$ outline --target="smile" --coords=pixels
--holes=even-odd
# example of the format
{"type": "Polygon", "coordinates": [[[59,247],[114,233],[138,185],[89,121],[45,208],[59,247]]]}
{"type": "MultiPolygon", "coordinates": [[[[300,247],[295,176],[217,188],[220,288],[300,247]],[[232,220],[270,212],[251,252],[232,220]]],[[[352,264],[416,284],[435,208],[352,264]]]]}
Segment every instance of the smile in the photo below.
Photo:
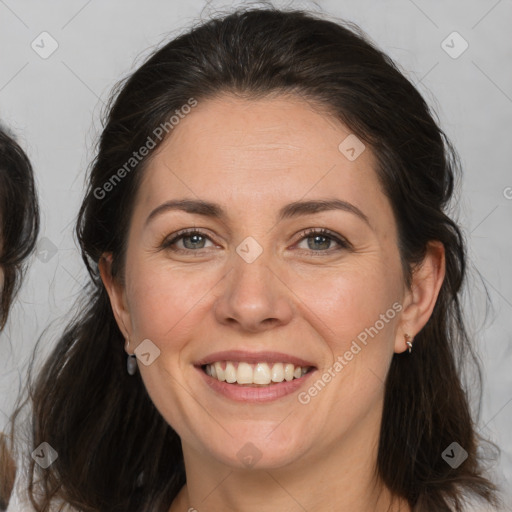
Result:
{"type": "Polygon", "coordinates": [[[219,361],[202,366],[204,372],[208,375],[221,382],[225,382],[231,384],[246,386],[265,386],[274,385],[285,381],[289,382],[295,379],[299,379],[314,368],[310,366],[297,366],[291,363],[276,362],[274,363],[260,362],[253,364],[245,362],[229,361],[219,361]]]}
{"type": "Polygon", "coordinates": [[[246,402],[259,403],[273,401],[299,391],[317,370],[316,366],[310,361],[289,354],[271,351],[255,352],[240,350],[231,350],[211,354],[195,362],[194,365],[201,379],[214,394],[238,402],[246,402]]]}

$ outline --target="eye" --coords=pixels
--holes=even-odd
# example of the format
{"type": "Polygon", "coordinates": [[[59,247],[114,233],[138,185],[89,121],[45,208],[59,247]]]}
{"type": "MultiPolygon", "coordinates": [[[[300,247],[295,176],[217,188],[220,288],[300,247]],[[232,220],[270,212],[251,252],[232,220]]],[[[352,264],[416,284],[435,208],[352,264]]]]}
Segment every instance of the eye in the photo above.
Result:
{"type": "Polygon", "coordinates": [[[351,244],[342,237],[336,235],[325,229],[317,229],[311,228],[302,233],[302,237],[300,243],[307,240],[307,247],[306,251],[312,251],[318,253],[329,253],[342,250],[351,249],[351,244]],[[337,244],[339,248],[332,249],[331,247],[333,243],[337,244]]]}
{"type": "MultiPolygon", "coordinates": [[[[307,241],[307,249],[300,248],[301,251],[319,253],[329,253],[352,248],[351,244],[342,237],[331,232],[325,229],[316,229],[312,228],[303,232],[300,242],[307,241]],[[333,243],[337,244],[338,248],[331,249],[333,243]]],[[[204,246],[208,241],[215,245],[207,234],[200,230],[196,229],[187,229],[179,232],[164,240],[160,248],[169,250],[179,253],[184,253],[197,252],[208,247],[204,246]],[[178,247],[181,242],[182,247],[178,247]]]]}
{"type": "Polygon", "coordinates": [[[200,249],[204,249],[206,241],[211,241],[210,237],[200,230],[194,229],[190,229],[186,230],[182,230],[170,239],[166,239],[161,245],[161,249],[168,249],[177,252],[194,252],[200,249]],[[179,243],[181,241],[184,247],[172,247],[179,243]]]}

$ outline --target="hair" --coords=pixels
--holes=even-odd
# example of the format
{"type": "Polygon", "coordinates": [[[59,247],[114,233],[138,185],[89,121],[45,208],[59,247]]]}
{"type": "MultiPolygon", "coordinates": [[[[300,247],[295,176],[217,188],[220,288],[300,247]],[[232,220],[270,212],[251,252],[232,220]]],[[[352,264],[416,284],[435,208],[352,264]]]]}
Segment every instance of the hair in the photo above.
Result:
{"type": "Polygon", "coordinates": [[[341,122],[370,147],[376,157],[378,177],[391,204],[396,222],[405,283],[410,284],[413,271],[425,256],[429,241],[441,241],[445,248],[446,276],[430,319],[415,339],[413,355],[394,354],[385,385],[384,404],[376,471],[393,495],[404,499],[419,512],[461,511],[467,494],[496,504],[496,486],[485,477],[477,449],[480,443],[462,379],[462,362],[470,360],[479,368],[465,328],[460,296],[466,272],[465,240],[458,226],[446,213],[460,166],[456,153],[422,96],[388,56],[379,50],[358,27],[347,22],[334,22],[303,10],[281,10],[271,6],[257,9],[244,7],[194,26],[153,52],[136,71],[117,85],[109,101],[95,158],[90,167],[86,194],[79,212],[76,231],[84,262],[90,275],[83,307],[76,313],[37,376],[30,393],[33,407],[32,446],[47,441],[60,455],[47,470],[42,471],[30,461],[30,498],[37,511],[45,511],[56,496],[83,511],[166,511],[186,480],[180,438],[155,408],[138,373],[134,377],[127,375],[124,343],[99,274],[98,264],[103,253],[113,253],[112,276],[122,282],[126,241],[137,190],[151,156],[146,157],[105,192],[105,184],[161,126],[192,97],[201,102],[227,93],[251,100],[275,94],[293,94],[312,103],[341,122]],[[440,455],[455,440],[469,453],[466,461],[457,468],[450,467],[440,455]],[[44,495],[38,502],[33,492],[33,471],[37,470],[44,495]]]}
{"type": "Polygon", "coordinates": [[[32,167],[28,158],[16,141],[0,127],[0,267],[4,274],[4,285],[0,292],[1,296],[0,305],[0,329],[4,329],[11,305],[19,289],[25,269],[26,259],[34,250],[39,229],[39,213],[32,167]]]}
{"type": "Polygon", "coordinates": [[[8,502],[14,486],[16,471],[16,467],[9,448],[9,439],[4,433],[0,432],[0,510],[6,510],[7,508],[8,502]]]}
{"type": "MultiPolygon", "coordinates": [[[[34,250],[39,230],[39,214],[33,170],[28,157],[14,139],[0,125],[0,268],[4,275],[3,287],[0,287],[0,332],[5,326],[11,306],[21,285],[23,275],[26,269],[26,259],[34,250]]],[[[15,470],[15,465],[10,453],[7,436],[0,432],[0,497],[0,511],[7,507],[6,497],[10,495],[14,484],[15,470]]]]}

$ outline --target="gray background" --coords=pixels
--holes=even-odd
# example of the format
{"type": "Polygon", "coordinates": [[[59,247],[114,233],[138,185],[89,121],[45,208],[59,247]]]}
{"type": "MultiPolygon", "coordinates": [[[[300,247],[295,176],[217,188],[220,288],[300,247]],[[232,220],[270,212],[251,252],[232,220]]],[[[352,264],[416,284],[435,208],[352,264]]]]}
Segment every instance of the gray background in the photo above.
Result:
{"type": "MultiPolygon", "coordinates": [[[[12,129],[34,164],[42,210],[42,229],[40,245],[0,343],[0,429],[4,425],[23,377],[32,348],[44,329],[50,326],[43,347],[43,355],[51,349],[53,337],[65,323],[65,317],[87,278],[73,239],[72,227],[83,193],[85,171],[94,154],[93,144],[100,130],[99,116],[112,86],[137,66],[152,47],[210,13],[239,3],[163,0],[142,1],[100,0],[34,1],[0,0],[0,119],[12,129]],[[33,41],[48,50],[52,41],[41,32],[47,31],[59,46],[55,52],[44,60],[31,46],[33,41]]],[[[441,125],[459,150],[465,173],[455,214],[465,230],[469,247],[470,275],[467,298],[467,311],[483,364],[485,383],[479,430],[499,445],[503,452],[495,474],[512,502],[512,476],[512,281],[511,277],[512,233],[512,143],[511,134],[512,96],[512,39],[510,35],[512,8],[511,0],[461,1],[389,0],[377,2],[348,0],[317,2],[274,2],[278,6],[305,7],[358,23],[381,48],[397,61],[405,73],[417,86],[440,118],[441,125]],[[470,45],[462,55],[452,58],[463,49],[463,40],[450,36],[443,50],[442,42],[455,30],[470,45]],[[491,309],[486,308],[484,283],[491,301],[491,309]]]]}

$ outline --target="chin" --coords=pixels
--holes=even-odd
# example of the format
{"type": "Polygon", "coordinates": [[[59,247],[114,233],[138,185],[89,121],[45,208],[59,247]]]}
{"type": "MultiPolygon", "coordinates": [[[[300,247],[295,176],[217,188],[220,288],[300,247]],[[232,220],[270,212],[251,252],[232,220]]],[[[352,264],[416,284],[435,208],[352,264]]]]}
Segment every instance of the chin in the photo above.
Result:
{"type": "Polygon", "coordinates": [[[227,441],[224,439],[222,443],[217,442],[214,446],[209,445],[207,449],[213,458],[227,466],[239,469],[246,469],[250,470],[265,469],[269,470],[284,467],[293,463],[303,456],[304,452],[304,440],[299,443],[295,442],[288,436],[286,442],[280,439],[272,439],[260,428],[256,426],[254,430],[254,436],[251,432],[251,429],[244,428],[246,433],[243,437],[234,435],[227,441]],[[226,451],[226,446],[229,446],[229,451],[226,451]]]}

